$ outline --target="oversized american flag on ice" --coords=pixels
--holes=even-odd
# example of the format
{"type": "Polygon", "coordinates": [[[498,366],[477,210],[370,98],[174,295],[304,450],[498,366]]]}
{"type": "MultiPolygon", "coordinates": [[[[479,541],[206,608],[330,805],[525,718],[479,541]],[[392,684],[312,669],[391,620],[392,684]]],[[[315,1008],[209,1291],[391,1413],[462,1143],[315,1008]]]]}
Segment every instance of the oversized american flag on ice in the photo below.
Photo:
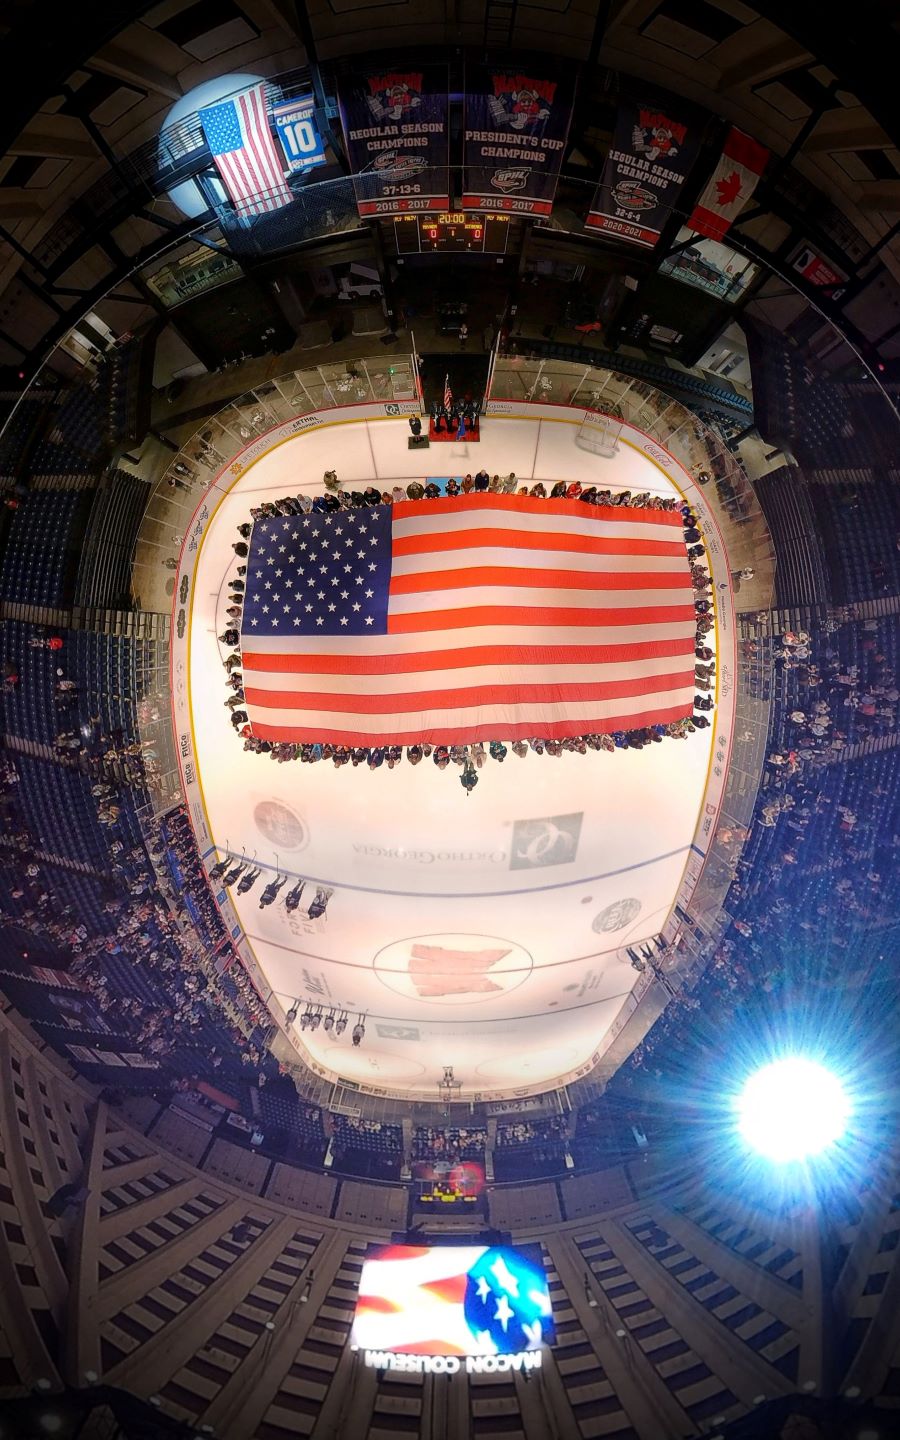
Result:
{"type": "Polygon", "coordinates": [[[291,201],[292,195],[285,182],[280,155],[269,130],[265,83],[259,83],[231,97],[199,111],[200,120],[212,157],[239,214],[245,216],[258,215],[279,209],[291,201]]]}
{"type": "Polygon", "coordinates": [[[264,740],[369,746],[540,737],[553,738],[634,728],[684,717],[692,712],[695,622],[689,566],[678,513],[489,493],[267,519],[255,523],[251,540],[241,638],[246,705],[253,733],[264,740]]]}
{"type": "Polygon", "coordinates": [[[555,1338],[546,1274],[529,1247],[448,1246],[444,1247],[384,1246],[370,1252],[363,1264],[351,1343],[363,1349],[415,1354],[466,1355],[512,1354],[537,1349],[555,1338]]]}

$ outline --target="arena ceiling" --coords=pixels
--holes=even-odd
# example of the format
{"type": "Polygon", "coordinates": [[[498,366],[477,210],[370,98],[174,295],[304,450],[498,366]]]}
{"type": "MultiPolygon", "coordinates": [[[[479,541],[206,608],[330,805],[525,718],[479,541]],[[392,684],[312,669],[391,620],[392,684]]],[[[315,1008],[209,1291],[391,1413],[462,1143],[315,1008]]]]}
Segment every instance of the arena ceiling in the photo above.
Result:
{"type": "MultiPolygon", "coordinates": [[[[0,63],[5,100],[0,132],[0,273],[0,363],[16,363],[116,265],[162,239],[177,216],[165,200],[155,200],[92,244],[49,289],[26,259],[94,182],[156,133],[172,103],[201,81],[223,73],[250,70],[270,77],[316,60],[326,66],[372,48],[372,36],[390,34],[395,47],[464,47],[551,51],[598,64],[605,85],[618,75],[637,76],[696,102],[753,134],[850,219],[855,230],[833,240],[852,266],[880,245],[861,292],[846,300],[846,315],[872,343],[886,337],[882,354],[894,354],[900,341],[890,333],[900,317],[900,298],[893,283],[883,283],[883,266],[900,277],[900,245],[892,232],[900,211],[900,158],[895,88],[900,46],[895,7],[869,0],[855,7],[852,26],[841,12],[801,3],[748,6],[739,0],[551,0],[496,8],[469,0],[377,3],[314,0],[307,6],[282,0],[168,0],[153,6],[126,4],[82,7],[24,4],[5,6],[0,63]]],[[[791,221],[761,214],[741,228],[776,255],[791,235],[791,221]]],[[[591,160],[591,85],[585,82],[572,139],[591,160]]],[[[140,292],[124,286],[117,320],[123,329],[136,322],[140,292]]],[[[800,196],[795,224],[811,212],[800,196]]]]}

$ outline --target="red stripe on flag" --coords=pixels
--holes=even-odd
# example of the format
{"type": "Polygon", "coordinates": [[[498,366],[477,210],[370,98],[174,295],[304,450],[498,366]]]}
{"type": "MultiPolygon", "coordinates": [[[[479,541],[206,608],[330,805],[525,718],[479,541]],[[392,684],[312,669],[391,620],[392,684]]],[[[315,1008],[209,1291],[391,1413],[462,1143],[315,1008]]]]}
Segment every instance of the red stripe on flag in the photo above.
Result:
{"type": "Polygon", "coordinates": [[[479,547],[532,549],[603,555],[685,556],[684,543],[680,540],[652,540],[646,539],[594,537],[561,532],[532,533],[524,530],[479,528],[453,532],[393,537],[392,552],[396,557],[479,547]]]}
{"type": "Polygon", "coordinates": [[[600,666],[644,659],[684,656],[686,663],[694,650],[694,638],[669,640],[649,640],[626,645],[588,646],[476,646],[457,649],[431,651],[425,654],[368,655],[242,652],[243,670],[271,673],[294,673],[352,675],[380,675],[414,673],[433,670],[521,664],[563,666],[589,664],[600,666]]]}
{"type": "Polygon", "coordinates": [[[421,1282],[420,1289],[451,1305],[460,1305],[464,1303],[468,1277],[467,1273],[463,1273],[438,1280],[421,1282]]]}
{"type": "MultiPolygon", "coordinates": [[[[363,730],[330,731],[324,736],[320,730],[291,725],[287,727],[253,723],[253,734],[260,739],[296,743],[328,743],[350,747],[450,743],[469,743],[488,740],[484,726],[460,726],[449,724],[442,726],[439,731],[417,729],[390,735],[368,733],[363,730]]],[[[634,710],[629,713],[590,722],[566,720],[551,722],[495,725],[490,728],[505,741],[532,738],[539,732],[542,739],[565,739],[589,733],[603,734],[665,724],[684,718],[686,713],[684,705],[652,709],[650,713],[634,710]]]]}
{"type": "Polygon", "coordinates": [[[645,624],[671,624],[694,619],[693,604],[680,606],[607,609],[602,608],[481,606],[466,609],[456,608],[429,613],[388,615],[387,634],[400,634],[482,626],[559,626],[588,627],[645,624]]]}
{"type": "Polygon", "coordinates": [[[380,1313],[393,1314],[400,1313],[405,1306],[378,1295],[364,1295],[360,1293],[358,1297],[358,1306],[367,1310],[380,1313]]]}
{"type": "Polygon", "coordinates": [[[538,517],[562,516],[586,527],[598,521],[664,526],[680,532],[683,522],[680,512],[619,506],[589,506],[578,500],[560,498],[555,499],[527,496],[498,494],[491,492],[474,492],[462,498],[446,497],[430,500],[397,502],[392,508],[395,523],[426,516],[452,515],[461,520],[473,512],[482,509],[492,514],[508,512],[526,514],[538,517]]]}
{"type": "Polygon", "coordinates": [[[549,570],[492,566],[396,575],[390,580],[390,594],[397,595],[482,586],[505,586],[549,589],[606,590],[614,591],[690,589],[692,582],[689,574],[628,572],[549,570]]]}
{"type": "Polygon", "coordinates": [[[402,714],[416,711],[472,708],[477,706],[526,704],[581,703],[685,689],[685,677],[680,673],[637,677],[623,680],[586,683],[489,684],[464,688],[441,689],[372,695],[249,688],[245,690],[246,702],[264,709],[334,711],[349,714],[402,714]]]}

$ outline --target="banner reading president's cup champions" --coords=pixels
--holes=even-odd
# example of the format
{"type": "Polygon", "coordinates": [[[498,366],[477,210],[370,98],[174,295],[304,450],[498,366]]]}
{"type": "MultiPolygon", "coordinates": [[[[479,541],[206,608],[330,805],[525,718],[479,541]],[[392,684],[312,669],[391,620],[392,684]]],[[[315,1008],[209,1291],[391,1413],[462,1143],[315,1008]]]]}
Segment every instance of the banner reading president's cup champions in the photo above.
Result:
{"type": "Polygon", "coordinates": [[[364,71],[341,80],[338,87],[340,108],[347,153],[353,175],[359,214],[363,217],[409,213],[415,211],[448,211],[449,204],[447,68],[434,67],[417,70],[392,70],[364,71]]]}
{"type": "Polygon", "coordinates": [[[571,118],[575,86],[575,66],[557,71],[548,66],[506,68],[474,64],[467,66],[465,108],[465,173],[462,203],[463,210],[513,211],[525,214],[550,215],[571,118]]]}
{"type": "Polygon", "coordinates": [[[687,124],[673,116],[668,106],[622,99],[619,104],[612,144],[585,223],[588,228],[646,248],[655,246],[697,155],[699,147],[698,126],[687,124]]]}

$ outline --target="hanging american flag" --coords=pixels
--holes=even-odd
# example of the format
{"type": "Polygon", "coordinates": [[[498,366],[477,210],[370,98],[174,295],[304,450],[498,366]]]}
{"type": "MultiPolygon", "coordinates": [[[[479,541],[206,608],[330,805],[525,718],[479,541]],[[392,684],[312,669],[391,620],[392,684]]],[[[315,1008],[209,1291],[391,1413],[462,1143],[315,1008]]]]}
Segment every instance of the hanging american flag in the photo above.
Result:
{"type": "Polygon", "coordinates": [[[236,95],[199,111],[200,120],[213,159],[239,215],[252,216],[274,211],[291,202],[292,195],[284,180],[282,163],[268,126],[265,83],[259,83],[236,95]]]}
{"type": "Polygon", "coordinates": [[[361,1348],[397,1353],[455,1355],[513,1354],[536,1349],[555,1338],[547,1279],[535,1247],[448,1246],[444,1247],[385,1246],[372,1248],[363,1265],[351,1343],[361,1348]]]}
{"type": "Polygon", "coordinates": [[[449,374],[446,374],[443,395],[443,405],[445,410],[449,411],[452,405],[453,396],[449,381],[449,374]]]}
{"type": "Polygon", "coordinates": [[[371,746],[542,737],[551,739],[622,730],[680,719],[692,713],[695,624],[691,580],[678,511],[588,506],[579,502],[490,493],[266,519],[253,526],[241,636],[246,707],[254,735],[267,740],[371,746]]]}

